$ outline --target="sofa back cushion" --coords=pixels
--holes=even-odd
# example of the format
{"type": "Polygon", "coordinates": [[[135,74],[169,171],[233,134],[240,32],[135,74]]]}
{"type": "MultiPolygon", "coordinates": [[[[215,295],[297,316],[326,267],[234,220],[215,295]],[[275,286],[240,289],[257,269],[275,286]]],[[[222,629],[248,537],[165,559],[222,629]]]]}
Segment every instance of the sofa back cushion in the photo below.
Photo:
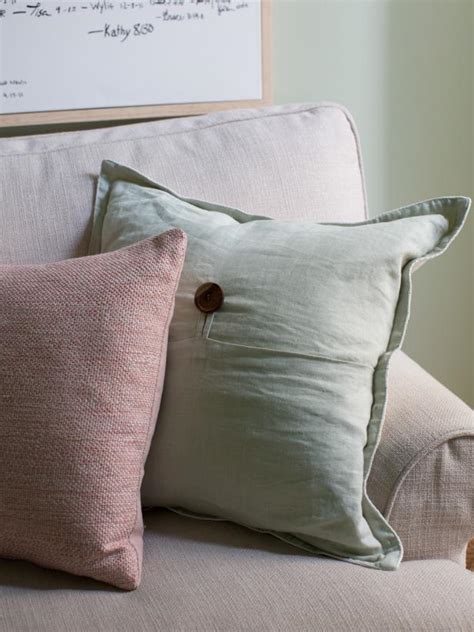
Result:
{"type": "Polygon", "coordinates": [[[86,254],[89,241],[95,187],[102,159],[110,159],[127,164],[187,196],[236,207],[257,214],[280,218],[346,222],[363,220],[365,216],[365,195],[358,139],[352,120],[344,109],[334,104],[307,104],[227,111],[201,116],[82,131],[16,138],[0,139],[0,263],[36,263],[54,261],[86,254]]]}

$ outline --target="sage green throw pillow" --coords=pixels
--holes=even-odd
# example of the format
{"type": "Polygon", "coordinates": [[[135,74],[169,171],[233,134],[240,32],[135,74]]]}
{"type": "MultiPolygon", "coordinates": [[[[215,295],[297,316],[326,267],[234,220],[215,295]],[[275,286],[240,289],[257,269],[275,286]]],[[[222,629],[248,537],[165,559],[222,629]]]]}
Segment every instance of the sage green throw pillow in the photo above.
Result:
{"type": "Polygon", "coordinates": [[[275,220],[200,201],[185,199],[127,167],[105,160],[98,185],[91,252],[111,251],[177,226],[188,234],[188,248],[170,331],[167,371],[161,409],[147,464],[142,494],[145,505],[164,506],[201,517],[224,519],[270,533],[308,551],[382,569],[397,569],[402,556],[402,542],[366,495],[366,481],[377,445],[385,409],[387,372],[390,355],[401,344],[408,317],[410,297],[410,275],[415,262],[442,253],[460,230],[469,209],[468,198],[444,198],[422,202],[357,224],[345,225],[275,220]]]}

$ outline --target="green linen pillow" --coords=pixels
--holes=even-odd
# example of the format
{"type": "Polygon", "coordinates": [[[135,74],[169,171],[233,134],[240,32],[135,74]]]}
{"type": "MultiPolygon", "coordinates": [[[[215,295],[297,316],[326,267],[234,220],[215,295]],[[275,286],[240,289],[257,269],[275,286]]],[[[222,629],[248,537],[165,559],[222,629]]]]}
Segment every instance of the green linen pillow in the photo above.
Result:
{"type": "Polygon", "coordinates": [[[164,506],[199,517],[226,519],[269,533],[305,550],[381,569],[397,569],[403,553],[398,536],[366,495],[366,482],[380,434],[385,407],[387,371],[390,354],[401,345],[409,313],[410,275],[415,262],[442,253],[462,227],[471,202],[466,198],[440,198],[392,211],[371,220],[347,225],[275,220],[180,196],[131,169],[104,160],[97,190],[91,252],[114,250],[177,226],[188,234],[188,248],[170,331],[167,371],[161,409],[146,468],[142,497],[145,505],[164,506]]]}

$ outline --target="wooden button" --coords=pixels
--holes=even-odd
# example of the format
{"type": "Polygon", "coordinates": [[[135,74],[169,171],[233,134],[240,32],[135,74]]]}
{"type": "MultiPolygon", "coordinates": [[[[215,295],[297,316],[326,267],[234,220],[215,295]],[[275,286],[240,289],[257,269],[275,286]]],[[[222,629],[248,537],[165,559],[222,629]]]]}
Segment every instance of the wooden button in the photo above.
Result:
{"type": "Polygon", "coordinates": [[[223,292],[219,285],[212,283],[203,283],[196,291],[194,301],[197,308],[204,313],[211,313],[219,309],[223,302],[224,297],[223,292]]]}

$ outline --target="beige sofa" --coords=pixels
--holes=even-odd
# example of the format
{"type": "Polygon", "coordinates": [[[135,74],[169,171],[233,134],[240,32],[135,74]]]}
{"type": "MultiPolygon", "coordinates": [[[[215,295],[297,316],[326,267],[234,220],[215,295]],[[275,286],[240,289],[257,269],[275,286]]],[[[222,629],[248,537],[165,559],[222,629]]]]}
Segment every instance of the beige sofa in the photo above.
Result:
{"type": "MultiPolygon", "coordinates": [[[[393,356],[386,421],[368,484],[369,495],[399,533],[405,548],[405,560],[398,572],[376,571],[333,560],[314,557],[272,538],[229,523],[192,520],[160,509],[146,511],[144,575],[141,587],[127,594],[93,581],[35,567],[27,562],[0,560],[0,631],[68,632],[277,630],[474,631],[474,574],[465,569],[466,544],[474,534],[474,426],[473,411],[402,353],[393,356]]],[[[123,162],[188,196],[236,206],[256,214],[319,221],[358,221],[367,215],[359,142],[352,120],[345,110],[333,104],[270,107],[96,130],[0,140],[0,263],[26,263],[51,261],[86,254],[96,176],[104,157],[123,162]]]]}

